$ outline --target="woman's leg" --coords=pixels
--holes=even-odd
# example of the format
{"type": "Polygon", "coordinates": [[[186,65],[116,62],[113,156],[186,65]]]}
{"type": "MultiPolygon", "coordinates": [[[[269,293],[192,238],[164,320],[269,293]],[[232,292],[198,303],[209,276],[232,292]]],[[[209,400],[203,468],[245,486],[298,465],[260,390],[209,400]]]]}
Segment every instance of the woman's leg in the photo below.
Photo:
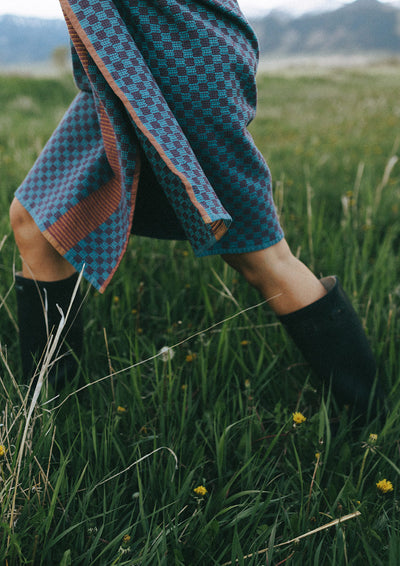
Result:
{"type": "Polygon", "coordinates": [[[15,239],[22,261],[22,273],[23,277],[40,281],[57,281],[70,277],[75,271],[71,264],[60,255],[50,244],[42,234],[31,216],[15,197],[10,208],[10,219],[15,239]]]}
{"type": "Polygon", "coordinates": [[[277,315],[284,315],[300,309],[316,301],[324,296],[327,291],[321,283],[309,269],[300,261],[292,255],[286,240],[282,240],[277,244],[260,251],[241,254],[227,254],[222,256],[226,262],[244,276],[251,285],[258,289],[262,296],[269,301],[269,305],[277,315]]]}
{"type": "Polygon", "coordinates": [[[376,375],[376,364],[360,320],[336,277],[327,277],[319,281],[308,268],[293,256],[285,240],[269,248],[256,252],[223,256],[224,260],[242,274],[251,285],[258,289],[278,316],[288,333],[299,348],[315,373],[327,386],[331,386],[333,395],[340,405],[351,405],[355,416],[364,415],[369,411],[374,416],[383,400],[383,393],[376,375]]]}
{"type": "Polygon", "coordinates": [[[65,315],[69,309],[69,317],[61,335],[60,346],[56,356],[60,359],[49,370],[49,380],[55,387],[59,387],[74,377],[78,367],[75,356],[79,357],[81,353],[83,329],[80,313],[80,298],[78,292],[72,305],[71,301],[78,279],[78,275],[75,270],[49,243],[43,236],[30,215],[16,198],[10,207],[10,218],[15,238],[22,260],[22,273],[16,274],[16,287],[20,345],[24,381],[29,383],[48,343],[49,335],[58,328],[61,318],[59,307],[65,315]]]}

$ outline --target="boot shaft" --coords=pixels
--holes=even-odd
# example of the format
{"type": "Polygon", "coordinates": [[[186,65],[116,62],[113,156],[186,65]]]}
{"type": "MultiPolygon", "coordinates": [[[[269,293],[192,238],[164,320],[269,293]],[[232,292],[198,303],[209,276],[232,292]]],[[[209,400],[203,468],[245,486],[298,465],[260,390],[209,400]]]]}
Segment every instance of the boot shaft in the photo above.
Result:
{"type": "Polygon", "coordinates": [[[78,273],[70,277],[61,281],[49,282],[36,281],[16,275],[15,286],[17,298],[17,308],[21,357],[24,380],[28,383],[35,372],[36,367],[44,352],[50,336],[56,332],[62,317],[59,308],[65,317],[69,309],[69,313],[65,328],[62,332],[57,356],[64,356],[51,368],[48,380],[54,383],[70,379],[76,374],[77,364],[72,352],[78,357],[81,355],[83,335],[82,321],[80,312],[81,300],[79,288],[73,302],[71,302],[78,280],[78,273]]]}
{"type": "Polygon", "coordinates": [[[316,374],[326,385],[331,387],[332,392],[339,405],[351,405],[357,414],[366,413],[370,404],[370,399],[375,387],[375,394],[371,404],[376,409],[377,401],[383,397],[381,387],[376,375],[376,362],[360,320],[350,301],[337,278],[332,276],[320,280],[327,290],[327,294],[317,301],[293,313],[279,317],[286,330],[316,374]]]}

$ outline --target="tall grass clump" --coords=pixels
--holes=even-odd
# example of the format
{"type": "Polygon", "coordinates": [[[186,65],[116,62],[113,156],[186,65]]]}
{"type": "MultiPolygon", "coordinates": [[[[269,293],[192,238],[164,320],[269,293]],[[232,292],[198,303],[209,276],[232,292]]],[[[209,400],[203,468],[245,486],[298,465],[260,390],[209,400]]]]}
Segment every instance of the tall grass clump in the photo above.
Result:
{"type": "Polygon", "coordinates": [[[0,259],[1,346],[0,395],[0,564],[15,565],[214,565],[307,564],[397,566],[400,560],[399,474],[398,443],[400,432],[398,412],[400,273],[398,257],[400,188],[399,139],[400,113],[398,69],[383,66],[366,70],[301,71],[259,76],[259,115],[250,128],[272,169],[276,201],[288,241],[298,256],[322,276],[337,273],[349,293],[368,333],[387,393],[390,410],[386,420],[355,426],[346,412],[338,414],[328,392],[323,392],[263,301],[218,258],[196,260],[187,244],[132,238],[125,257],[110,287],[102,296],[83,283],[85,344],[78,377],[57,395],[46,383],[46,367],[42,367],[43,385],[34,403],[35,384],[22,382],[12,273],[20,266],[6,212],[13,194],[76,91],[70,79],[55,80],[3,77],[0,93],[0,172],[2,205],[0,259]]]}

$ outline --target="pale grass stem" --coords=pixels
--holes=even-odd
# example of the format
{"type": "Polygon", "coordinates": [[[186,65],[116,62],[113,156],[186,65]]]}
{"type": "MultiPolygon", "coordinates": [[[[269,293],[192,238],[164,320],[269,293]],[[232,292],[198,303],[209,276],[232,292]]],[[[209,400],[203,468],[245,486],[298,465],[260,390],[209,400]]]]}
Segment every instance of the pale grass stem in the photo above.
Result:
{"type": "MultiPolygon", "coordinates": [[[[273,548],[280,548],[292,544],[296,544],[301,540],[315,535],[316,534],[355,518],[359,517],[362,514],[358,511],[355,512],[334,520],[324,525],[290,540],[279,544],[274,546],[273,548]]],[[[246,560],[263,554],[265,554],[270,550],[267,548],[251,554],[242,557],[246,560]]],[[[235,563],[238,563],[238,559],[234,562],[230,561],[221,565],[223,566],[229,566],[235,563]]]]}
{"type": "MultiPolygon", "coordinates": [[[[39,373],[27,416],[16,463],[16,470],[14,478],[14,491],[11,509],[9,526],[12,532],[14,521],[16,500],[22,463],[32,416],[41,392],[45,378],[48,373],[49,369],[54,362],[54,358],[60,341],[62,332],[65,326],[82,279],[83,273],[83,269],[78,278],[66,315],[62,311],[58,306],[61,317],[56,333],[50,336],[39,373]]],[[[8,537],[8,546],[10,542],[10,534],[8,537]]]]}
{"type": "Polygon", "coordinates": [[[313,218],[312,206],[313,190],[310,183],[307,180],[307,217],[308,221],[307,226],[308,240],[310,255],[310,259],[309,266],[312,272],[314,270],[315,257],[314,254],[314,246],[312,224],[312,216],[313,218]]]}
{"type": "Polygon", "coordinates": [[[317,472],[320,462],[321,454],[317,452],[316,458],[316,462],[314,468],[312,479],[311,481],[309,493],[307,505],[307,515],[308,515],[310,507],[311,498],[312,496],[312,492],[317,472]]]}
{"type": "MultiPolygon", "coordinates": [[[[240,309],[242,308],[238,301],[233,295],[231,291],[218,274],[213,268],[212,272],[220,284],[223,289],[225,293],[221,293],[221,291],[216,290],[224,296],[224,297],[229,299],[233,302],[236,307],[240,309]]],[[[252,326],[252,329],[270,353],[273,353],[270,346],[262,335],[257,328],[252,326]]],[[[279,297],[282,294],[278,294],[264,301],[266,303],[279,297]]],[[[251,325],[251,322],[246,313],[247,309],[242,310],[245,318],[251,325]]]]}
{"type": "Polygon", "coordinates": [[[376,190],[375,203],[375,209],[377,209],[381,201],[383,191],[387,185],[390,179],[391,174],[395,166],[399,160],[399,158],[397,155],[393,155],[388,161],[386,165],[382,179],[376,190]]]}
{"type": "MultiPolygon", "coordinates": [[[[175,460],[175,471],[178,469],[178,459],[176,455],[173,450],[168,447],[163,446],[156,449],[135,461],[126,468],[110,477],[103,480],[97,483],[92,489],[93,490],[97,489],[100,486],[114,479],[127,472],[134,467],[143,461],[147,459],[156,453],[160,451],[165,450],[169,452],[173,456],[175,460]]],[[[171,479],[173,481],[175,474],[175,472],[171,479]]]]}
{"type": "MultiPolygon", "coordinates": [[[[57,410],[65,404],[72,396],[77,395],[84,390],[97,384],[112,378],[112,377],[120,375],[133,369],[146,364],[158,358],[162,358],[164,354],[163,351],[159,351],[159,352],[147,358],[98,379],[79,388],[75,391],[67,395],[60,404],[50,409],[53,411],[57,410]]],[[[259,308],[267,303],[268,299],[246,308],[202,330],[198,331],[173,345],[168,347],[171,351],[177,348],[199,336],[207,333],[213,330],[219,326],[236,318],[252,310],[259,308]]],[[[271,297],[270,301],[276,297],[271,297]]]]}

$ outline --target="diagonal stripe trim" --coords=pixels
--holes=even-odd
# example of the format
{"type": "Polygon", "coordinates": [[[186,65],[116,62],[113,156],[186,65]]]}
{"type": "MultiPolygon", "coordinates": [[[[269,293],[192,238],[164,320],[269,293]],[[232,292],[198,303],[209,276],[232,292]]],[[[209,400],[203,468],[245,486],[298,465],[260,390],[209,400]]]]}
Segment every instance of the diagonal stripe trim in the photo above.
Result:
{"type": "MultiPolygon", "coordinates": [[[[117,209],[120,202],[121,187],[119,181],[114,177],[105,184],[67,212],[44,232],[44,236],[50,235],[53,241],[59,242],[63,242],[64,254],[69,249],[73,248],[78,242],[82,240],[110,217],[117,209]],[[97,212],[96,216],[93,215],[93,209],[97,212]]],[[[60,250],[60,244],[56,247],[60,250]]]]}

